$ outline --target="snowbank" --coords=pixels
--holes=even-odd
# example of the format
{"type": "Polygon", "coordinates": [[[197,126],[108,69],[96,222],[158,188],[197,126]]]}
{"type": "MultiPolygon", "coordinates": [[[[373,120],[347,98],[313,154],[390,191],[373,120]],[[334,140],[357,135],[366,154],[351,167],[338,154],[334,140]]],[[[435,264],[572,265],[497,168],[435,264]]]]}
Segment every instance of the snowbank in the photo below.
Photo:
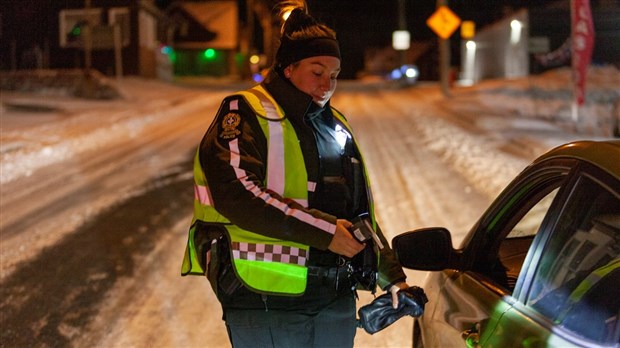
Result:
{"type": "Polygon", "coordinates": [[[479,101],[488,107],[495,109],[499,112],[521,116],[527,119],[543,119],[548,120],[563,127],[568,131],[587,135],[620,137],[620,70],[612,66],[591,66],[588,71],[586,87],[586,103],[575,112],[573,102],[571,68],[562,68],[549,71],[545,73],[512,80],[504,80],[486,81],[475,87],[479,101]]]}
{"type": "MultiPolygon", "coordinates": [[[[42,90],[42,84],[29,82],[20,88],[30,94],[19,94],[16,99],[23,98],[28,102],[68,112],[72,115],[57,122],[39,125],[25,129],[6,130],[8,109],[3,109],[0,157],[1,162],[0,183],[4,184],[22,176],[29,176],[38,168],[66,160],[81,152],[97,149],[107,142],[114,142],[121,138],[134,136],[145,124],[153,122],[169,113],[179,113],[202,107],[201,99],[197,95],[211,92],[194,88],[186,88],[157,81],[134,78],[127,78],[114,82],[113,89],[124,97],[116,101],[87,101],[75,98],[58,98],[58,93],[70,95],[74,88],[55,89],[56,96],[49,90],[42,90]]],[[[542,119],[556,124],[567,132],[595,136],[620,136],[620,71],[613,67],[591,67],[588,74],[586,103],[579,111],[579,119],[576,123],[573,115],[570,69],[564,68],[550,71],[541,75],[511,80],[498,80],[486,81],[472,87],[460,88],[459,98],[470,98],[486,110],[493,110],[496,114],[510,115],[520,118],[520,124],[532,124],[542,119]]],[[[5,92],[2,99],[3,104],[17,100],[5,92]]],[[[97,86],[109,86],[109,82],[102,79],[94,79],[101,82],[97,86]]],[[[40,72],[49,85],[51,75],[40,72]]],[[[514,120],[510,126],[520,127],[514,120]]],[[[447,126],[442,125],[432,129],[440,129],[447,126]]],[[[8,82],[4,78],[2,88],[8,82]]],[[[467,110],[474,113],[483,111],[467,110]]],[[[462,164],[468,168],[471,164],[462,164]]]]}

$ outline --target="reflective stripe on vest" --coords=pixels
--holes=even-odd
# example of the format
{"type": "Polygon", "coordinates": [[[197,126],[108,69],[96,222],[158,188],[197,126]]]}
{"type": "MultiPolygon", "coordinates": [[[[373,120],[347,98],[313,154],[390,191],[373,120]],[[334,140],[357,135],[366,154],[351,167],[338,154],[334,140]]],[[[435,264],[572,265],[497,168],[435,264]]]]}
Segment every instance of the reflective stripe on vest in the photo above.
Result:
{"type": "Polygon", "coordinates": [[[233,242],[232,245],[233,255],[235,259],[258,261],[278,262],[294,264],[304,266],[307,258],[307,250],[282,245],[258,244],[254,244],[242,242],[233,242]]]}
{"type": "Polygon", "coordinates": [[[248,101],[259,116],[258,121],[268,141],[268,155],[266,187],[284,197],[292,198],[304,207],[308,207],[307,192],[313,192],[317,183],[308,182],[306,170],[299,170],[305,167],[299,141],[292,125],[288,119],[284,117],[282,109],[276,108],[276,103],[262,87],[259,85],[247,91],[240,92],[248,101]]]}
{"type": "Polygon", "coordinates": [[[564,310],[560,313],[556,319],[556,323],[561,323],[572,309],[574,305],[578,303],[596,284],[608,274],[620,267],[620,257],[617,257],[603,266],[595,270],[583,279],[571,293],[568,300],[568,304],[564,310]]]}
{"type": "MultiPolygon", "coordinates": [[[[307,274],[306,263],[310,246],[271,238],[245,230],[233,225],[213,208],[208,186],[197,153],[194,162],[195,192],[195,208],[194,221],[201,220],[207,222],[228,222],[224,225],[229,235],[232,259],[236,274],[246,287],[262,293],[300,295],[305,291],[307,274]]],[[[255,87],[252,91],[239,92],[256,112],[258,121],[268,141],[268,152],[267,175],[264,186],[284,197],[292,199],[307,208],[307,192],[317,185],[308,182],[304,161],[298,139],[292,125],[274,105],[264,91],[255,87]]],[[[240,151],[237,138],[228,143],[231,156],[230,164],[235,170],[238,180],[257,197],[286,214],[333,233],[336,226],[298,209],[293,208],[269,195],[269,191],[264,191],[254,183],[247,180],[247,174],[240,167],[240,151]]],[[[184,272],[199,271],[195,246],[188,242],[187,258],[191,262],[184,262],[184,272]]],[[[229,106],[232,111],[238,108],[238,100],[233,100],[229,106]]]]}

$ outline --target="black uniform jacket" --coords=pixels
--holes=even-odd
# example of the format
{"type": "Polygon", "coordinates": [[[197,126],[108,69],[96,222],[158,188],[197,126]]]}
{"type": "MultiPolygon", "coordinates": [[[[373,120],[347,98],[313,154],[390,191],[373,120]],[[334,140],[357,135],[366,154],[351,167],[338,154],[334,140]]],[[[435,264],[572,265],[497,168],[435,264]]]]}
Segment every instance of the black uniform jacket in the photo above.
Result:
{"type": "MultiPolygon", "coordinates": [[[[301,243],[320,250],[326,250],[332,239],[336,226],[337,217],[312,208],[317,206],[315,193],[308,192],[309,208],[305,208],[291,200],[287,200],[268,190],[263,185],[266,176],[267,156],[267,140],[259,125],[257,117],[250,106],[241,95],[232,95],[225,98],[212,124],[202,141],[200,147],[200,161],[208,183],[214,206],[219,213],[241,228],[271,237],[301,243]],[[316,224],[309,223],[285,212],[264,199],[265,195],[258,192],[268,194],[272,197],[286,204],[326,223],[316,224]],[[231,125],[229,119],[237,119],[241,122],[231,125]]],[[[312,98],[299,90],[272,70],[263,84],[266,89],[282,108],[293,126],[299,139],[309,182],[320,183],[320,161],[313,129],[304,122],[304,117],[313,103],[312,98]]],[[[389,246],[381,252],[379,285],[383,287],[406,278],[389,246]]],[[[378,231],[384,245],[388,245],[382,234],[378,231]]],[[[331,111],[328,104],[327,110],[331,111]]]]}

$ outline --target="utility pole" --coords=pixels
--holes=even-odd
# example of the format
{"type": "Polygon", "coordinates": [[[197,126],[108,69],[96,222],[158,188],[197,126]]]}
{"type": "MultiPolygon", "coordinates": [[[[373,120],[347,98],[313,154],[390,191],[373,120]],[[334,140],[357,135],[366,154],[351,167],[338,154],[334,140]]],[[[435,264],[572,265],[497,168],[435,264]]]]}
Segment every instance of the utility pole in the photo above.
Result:
{"type": "Polygon", "coordinates": [[[123,77],[122,53],[122,38],[121,27],[118,22],[113,24],[113,34],[114,48],[115,64],[115,68],[116,78],[119,79],[123,77]]]}
{"type": "Polygon", "coordinates": [[[254,28],[255,24],[254,13],[254,0],[247,0],[246,5],[246,21],[248,40],[248,55],[253,54],[254,48],[255,50],[254,43],[254,28]]]}
{"type": "MultiPolygon", "coordinates": [[[[85,68],[88,72],[92,65],[92,25],[87,19],[84,29],[84,42],[85,64],[85,68]]],[[[85,8],[87,16],[91,7],[91,0],[85,0],[85,8]]]]}
{"type": "MultiPolygon", "coordinates": [[[[440,85],[444,96],[449,97],[451,96],[449,88],[449,75],[451,54],[450,49],[449,39],[438,38],[439,42],[439,49],[440,85]]],[[[447,0],[437,0],[437,8],[443,6],[447,6],[447,0]]]]}
{"type": "MultiPolygon", "coordinates": [[[[406,19],[405,12],[405,0],[398,0],[398,7],[399,15],[398,20],[398,26],[399,30],[404,31],[408,30],[407,29],[406,19]]],[[[404,65],[406,62],[406,50],[400,50],[400,66],[404,65]]]]}

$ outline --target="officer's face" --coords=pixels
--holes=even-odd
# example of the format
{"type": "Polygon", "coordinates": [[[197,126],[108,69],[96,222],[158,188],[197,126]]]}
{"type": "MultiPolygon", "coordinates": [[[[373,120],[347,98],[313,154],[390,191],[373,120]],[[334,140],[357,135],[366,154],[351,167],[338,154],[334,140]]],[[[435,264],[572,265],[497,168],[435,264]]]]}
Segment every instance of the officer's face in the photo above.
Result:
{"type": "Polygon", "coordinates": [[[331,97],[336,88],[337,82],[337,77],[340,71],[340,59],[329,56],[319,56],[303,59],[296,63],[290,65],[284,70],[286,78],[289,78],[293,85],[303,92],[311,96],[317,105],[324,106],[331,97]]]}

